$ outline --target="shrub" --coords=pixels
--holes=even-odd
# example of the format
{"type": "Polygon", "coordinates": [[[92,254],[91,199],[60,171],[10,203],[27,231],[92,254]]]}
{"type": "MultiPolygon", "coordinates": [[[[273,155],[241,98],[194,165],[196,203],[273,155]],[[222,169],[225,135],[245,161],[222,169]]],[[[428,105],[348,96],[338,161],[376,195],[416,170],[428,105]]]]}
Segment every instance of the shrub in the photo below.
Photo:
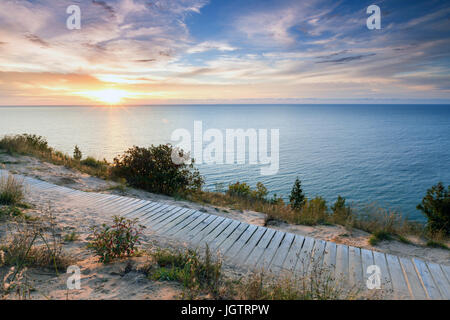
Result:
{"type": "Polygon", "coordinates": [[[184,287],[189,290],[190,297],[203,290],[215,296],[218,295],[221,276],[221,271],[222,265],[220,261],[213,261],[208,245],[205,251],[205,256],[201,257],[197,251],[189,249],[183,252],[182,251],[166,249],[159,249],[152,255],[158,265],[157,269],[152,271],[148,276],[153,280],[168,281],[177,281],[183,284],[184,287]]]}
{"type": "MultiPolygon", "coordinates": [[[[181,163],[175,163],[172,159],[172,153],[178,151],[169,144],[166,145],[152,146],[148,148],[143,148],[135,146],[127,151],[119,157],[114,159],[114,166],[111,173],[116,177],[125,178],[130,186],[137,187],[152,192],[170,195],[186,193],[201,190],[203,183],[203,179],[198,170],[193,167],[193,159],[191,164],[181,163]]],[[[185,158],[186,154],[182,150],[178,150],[179,156],[185,158]]]]}
{"type": "Polygon", "coordinates": [[[227,193],[228,195],[241,197],[244,198],[249,198],[251,194],[251,187],[246,183],[245,182],[241,183],[239,181],[237,182],[229,185],[227,193]]]}
{"type": "Polygon", "coordinates": [[[130,256],[136,253],[137,245],[140,244],[140,238],[142,231],[145,227],[137,224],[137,219],[132,220],[117,216],[113,216],[113,220],[114,222],[112,226],[108,226],[104,223],[101,228],[93,227],[94,235],[94,239],[90,242],[89,247],[93,249],[98,257],[100,262],[107,263],[115,259],[130,256]]]}
{"type": "Polygon", "coordinates": [[[305,202],[305,197],[303,193],[303,191],[301,187],[301,181],[297,177],[294,184],[294,185],[292,189],[291,194],[289,199],[291,207],[298,210],[302,208],[305,202]]]}
{"type": "Polygon", "coordinates": [[[82,153],[78,146],[76,145],[74,149],[73,156],[73,157],[76,161],[80,161],[82,158],[82,153]]]}
{"type": "Polygon", "coordinates": [[[0,141],[0,148],[5,149],[9,153],[17,152],[18,153],[28,153],[32,151],[36,151],[43,152],[47,153],[53,150],[48,146],[48,142],[44,137],[32,134],[20,134],[22,135],[8,136],[3,137],[0,141]]]}
{"type": "Polygon", "coordinates": [[[260,182],[257,182],[256,186],[256,190],[252,190],[252,197],[259,200],[265,200],[268,193],[268,191],[264,184],[260,182]]]}
{"type": "Polygon", "coordinates": [[[8,175],[8,177],[2,177],[0,180],[0,204],[7,205],[14,205],[19,203],[23,200],[24,196],[23,183],[19,181],[12,175],[8,175]]]}
{"type": "Polygon", "coordinates": [[[94,159],[96,158],[91,157],[87,157],[87,158],[79,162],[83,165],[93,168],[98,169],[102,168],[102,167],[107,165],[107,163],[103,161],[104,162],[94,159]]]}
{"type": "Polygon", "coordinates": [[[327,222],[328,218],[328,210],[326,205],[326,201],[321,197],[316,197],[313,199],[309,200],[305,198],[304,203],[300,211],[296,211],[294,216],[294,220],[296,224],[300,224],[311,225],[319,224],[327,222]]]}
{"type": "Polygon", "coordinates": [[[353,213],[350,207],[346,205],[345,201],[347,200],[346,199],[340,196],[338,196],[337,200],[331,208],[332,212],[331,218],[333,222],[339,224],[344,225],[348,224],[353,217],[353,213]]]}
{"type": "Polygon", "coordinates": [[[270,204],[277,206],[283,206],[285,205],[284,201],[282,197],[278,197],[277,194],[273,194],[272,198],[269,201],[270,204]]]}
{"type": "Polygon", "coordinates": [[[436,185],[427,190],[427,193],[420,204],[416,208],[420,210],[427,216],[428,220],[427,226],[431,232],[436,232],[441,230],[450,236],[450,185],[446,190],[443,184],[440,182],[436,185]]]}
{"type": "Polygon", "coordinates": [[[382,231],[377,231],[373,233],[371,237],[369,239],[369,244],[373,246],[377,245],[379,242],[384,241],[392,240],[392,238],[391,234],[385,231],[381,230],[382,231]]]}

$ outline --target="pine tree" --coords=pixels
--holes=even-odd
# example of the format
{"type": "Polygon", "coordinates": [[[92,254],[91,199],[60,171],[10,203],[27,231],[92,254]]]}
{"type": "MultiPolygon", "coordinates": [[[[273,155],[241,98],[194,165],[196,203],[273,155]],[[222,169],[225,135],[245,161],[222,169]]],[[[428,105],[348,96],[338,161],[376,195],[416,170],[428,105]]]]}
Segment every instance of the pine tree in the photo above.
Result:
{"type": "Polygon", "coordinates": [[[82,153],[78,146],[76,145],[74,149],[73,156],[74,159],[78,161],[80,161],[82,158],[82,153]]]}
{"type": "Polygon", "coordinates": [[[289,200],[290,200],[291,207],[295,209],[300,209],[303,207],[305,200],[305,196],[301,187],[301,182],[298,177],[297,177],[293,186],[289,200]]]}

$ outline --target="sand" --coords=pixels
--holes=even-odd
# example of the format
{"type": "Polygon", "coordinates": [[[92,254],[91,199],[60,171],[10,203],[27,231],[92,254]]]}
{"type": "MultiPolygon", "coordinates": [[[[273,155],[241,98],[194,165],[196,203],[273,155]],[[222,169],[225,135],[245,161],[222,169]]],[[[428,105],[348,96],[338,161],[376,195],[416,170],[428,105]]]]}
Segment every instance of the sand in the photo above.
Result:
{"type": "MultiPolygon", "coordinates": [[[[62,236],[74,231],[79,235],[76,241],[64,244],[64,248],[71,256],[75,257],[76,263],[81,269],[83,286],[81,290],[67,290],[66,283],[68,275],[63,273],[58,277],[51,272],[47,273],[36,270],[30,271],[30,277],[36,290],[31,293],[33,299],[172,299],[179,298],[182,292],[181,286],[175,283],[149,281],[139,269],[145,264],[149,262],[146,256],[133,258],[107,265],[98,262],[90,250],[86,246],[91,236],[91,227],[111,222],[111,217],[103,212],[96,211],[95,208],[72,208],[59,199],[48,201],[49,195],[42,199],[37,196],[26,200],[35,205],[35,209],[30,209],[27,213],[31,215],[40,215],[44,211],[50,210],[55,217],[62,236]]],[[[112,189],[117,183],[96,178],[65,167],[43,162],[31,157],[23,156],[11,156],[1,152],[0,159],[4,168],[10,171],[79,190],[118,194],[183,206],[257,225],[264,226],[265,214],[251,211],[241,211],[177,200],[167,196],[159,195],[127,187],[124,191],[112,189]]],[[[291,225],[280,222],[274,222],[266,227],[297,234],[397,255],[415,257],[438,263],[450,265],[450,250],[425,247],[423,239],[410,238],[413,244],[407,244],[396,241],[384,241],[373,247],[368,242],[370,235],[362,230],[348,230],[342,226],[309,226],[291,225]]],[[[142,244],[146,248],[165,247],[182,247],[187,245],[146,233],[142,244]]],[[[224,265],[226,276],[237,277],[244,275],[245,271],[234,266],[224,265]]],[[[0,238],[7,236],[7,222],[0,222],[0,238]]]]}

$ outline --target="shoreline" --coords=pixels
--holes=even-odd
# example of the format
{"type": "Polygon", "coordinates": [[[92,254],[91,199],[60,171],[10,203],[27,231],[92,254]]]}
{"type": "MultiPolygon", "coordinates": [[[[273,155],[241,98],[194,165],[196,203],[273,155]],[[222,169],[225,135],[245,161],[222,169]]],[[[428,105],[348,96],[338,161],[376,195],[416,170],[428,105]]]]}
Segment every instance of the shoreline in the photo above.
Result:
{"type": "Polygon", "coordinates": [[[278,230],[329,241],[401,256],[415,257],[442,264],[450,264],[450,250],[438,248],[431,248],[426,246],[426,241],[416,236],[409,236],[408,240],[412,243],[403,243],[397,240],[382,241],[375,246],[369,245],[370,233],[356,229],[351,229],[338,225],[317,225],[313,226],[295,225],[279,221],[270,221],[266,224],[266,214],[249,210],[239,210],[176,199],[172,197],[148,192],[128,187],[124,187],[117,182],[109,181],[94,177],[76,170],[42,161],[30,156],[12,155],[1,153],[0,161],[7,170],[36,178],[59,185],[85,191],[91,191],[128,196],[146,200],[154,200],[170,204],[177,204],[211,214],[225,217],[260,226],[264,226],[278,230]]]}

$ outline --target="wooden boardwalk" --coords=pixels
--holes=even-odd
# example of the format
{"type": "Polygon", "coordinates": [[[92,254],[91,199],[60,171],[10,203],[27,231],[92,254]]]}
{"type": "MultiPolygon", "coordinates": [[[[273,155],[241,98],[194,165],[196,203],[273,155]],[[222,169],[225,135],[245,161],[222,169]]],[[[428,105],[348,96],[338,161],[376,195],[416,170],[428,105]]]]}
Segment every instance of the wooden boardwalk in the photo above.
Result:
{"type": "MultiPolygon", "coordinates": [[[[64,197],[67,201],[82,202],[109,212],[113,215],[120,215],[132,218],[138,218],[140,222],[153,232],[185,242],[197,247],[204,247],[207,243],[212,251],[221,253],[225,261],[231,263],[252,269],[262,269],[278,274],[284,271],[291,271],[304,274],[314,266],[318,267],[323,266],[331,268],[338,278],[352,286],[366,288],[366,281],[370,275],[367,271],[368,266],[377,265],[381,272],[381,288],[391,292],[392,297],[398,299],[450,299],[450,265],[437,264],[410,257],[402,257],[325,241],[254,225],[178,206],[121,196],[84,192],[52,184],[35,179],[24,177],[24,182],[34,191],[45,192],[55,197],[64,197]]],[[[6,174],[6,170],[0,170],[0,174],[6,174]]]]}

